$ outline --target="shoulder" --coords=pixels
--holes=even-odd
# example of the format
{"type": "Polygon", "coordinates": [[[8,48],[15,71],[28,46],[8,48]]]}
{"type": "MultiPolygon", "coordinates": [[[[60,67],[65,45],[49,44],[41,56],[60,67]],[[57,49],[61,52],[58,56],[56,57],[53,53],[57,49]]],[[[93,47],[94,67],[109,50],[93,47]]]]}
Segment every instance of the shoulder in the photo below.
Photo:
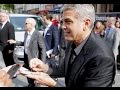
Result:
{"type": "Polygon", "coordinates": [[[14,27],[13,24],[8,21],[7,20],[6,25],[7,25],[11,27],[14,27]]]}

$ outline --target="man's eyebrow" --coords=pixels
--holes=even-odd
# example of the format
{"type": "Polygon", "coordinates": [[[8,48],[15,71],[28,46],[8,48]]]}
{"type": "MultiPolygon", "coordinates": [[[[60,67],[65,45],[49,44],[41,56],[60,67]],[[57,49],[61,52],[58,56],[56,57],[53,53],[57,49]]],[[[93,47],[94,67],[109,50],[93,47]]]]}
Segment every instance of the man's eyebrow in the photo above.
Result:
{"type": "Polygon", "coordinates": [[[64,19],[64,21],[73,21],[68,18],[65,18],[67,19],[64,19]]]}

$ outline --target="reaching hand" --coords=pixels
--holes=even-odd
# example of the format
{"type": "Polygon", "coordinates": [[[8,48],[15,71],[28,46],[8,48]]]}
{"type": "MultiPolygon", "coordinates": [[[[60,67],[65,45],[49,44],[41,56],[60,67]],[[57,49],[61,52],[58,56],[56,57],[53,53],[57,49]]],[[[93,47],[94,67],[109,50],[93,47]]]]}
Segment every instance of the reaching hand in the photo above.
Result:
{"type": "Polygon", "coordinates": [[[36,58],[34,58],[30,60],[29,66],[32,70],[37,71],[47,72],[49,68],[49,66],[48,65],[43,63],[40,59],[36,58]]]}
{"type": "Polygon", "coordinates": [[[15,40],[11,39],[7,41],[9,44],[15,44],[17,42],[15,40]]]}
{"type": "Polygon", "coordinates": [[[35,83],[45,85],[50,87],[54,87],[56,84],[56,82],[47,74],[43,72],[33,72],[30,74],[24,76],[27,76],[29,78],[35,79],[35,83]]]}
{"type": "Polygon", "coordinates": [[[10,87],[12,83],[12,80],[8,77],[10,77],[9,74],[8,75],[5,71],[1,70],[0,71],[0,87],[10,87]]]}

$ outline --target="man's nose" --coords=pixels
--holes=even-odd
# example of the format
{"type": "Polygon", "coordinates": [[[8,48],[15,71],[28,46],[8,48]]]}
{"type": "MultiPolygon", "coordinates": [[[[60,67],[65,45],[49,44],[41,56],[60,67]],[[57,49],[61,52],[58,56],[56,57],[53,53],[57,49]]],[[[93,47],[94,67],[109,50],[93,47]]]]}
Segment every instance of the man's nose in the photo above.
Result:
{"type": "Polygon", "coordinates": [[[62,24],[62,29],[65,29],[66,28],[65,24],[62,24]]]}

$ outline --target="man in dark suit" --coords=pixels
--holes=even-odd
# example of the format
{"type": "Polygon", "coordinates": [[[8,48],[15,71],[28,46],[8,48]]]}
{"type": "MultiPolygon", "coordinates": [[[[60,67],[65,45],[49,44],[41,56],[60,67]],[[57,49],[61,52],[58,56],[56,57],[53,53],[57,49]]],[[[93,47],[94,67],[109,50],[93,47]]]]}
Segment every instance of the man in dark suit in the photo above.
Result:
{"type": "MultiPolygon", "coordinates": [[[[25,22],[25,31],[26,29],[25,35],[24,42],[21,42],[12,40],[8,40],[9,43],[11,44],[16,43],[16,45],[24,45],[25,50],[24,51],[24,60],[25,64],[24,66],[29,69],[30,69],[29,66],[29,61],[33,58],[38,58],[42,60],[44,62],[45,62],[46,56],[46,50],[43,37],[41,33],[37,30],[35,30],[36,21],[32,18],[27,18],[25,22]]],[[[29,79],[28,78],[29,86],[30,87],[34,86],[34,84],[33,80],[29,79]]]]}
{"type": "MultiPolygon", "coordinates": [[[[8,21],[8,17],[9,17],[7,13],[3,12],[0,12],[0,21],[1,25],[0,30],[0,51],[2,52],[4,61],[6,66],[8,66],[14,64],[13,54],[14,46],[15,45],[11,45],[7,43],[7,40],[11,39],[15,40],[15,35],[14,26],[9,22],[8,21]]],[[[0,57],[2,57],[1,55],[0,57]]]]}
{"type": "Polygon", "coordinates": [[[43,71],[41,72],[35,72],[31,74],[26,75],[27,77],[35,79],[37,83],[38,83],[52,87],[59,86],[61,85],[50,77],[51,76],[56,75],[57,77],[62,76],[66,77],[65,78],[65,81],[66,87],[111,87],[115,76],[115,66],[114,55],[112,51],[100,37],[96,35],[95,34],[92,30],[94,25],[95,17],[95,12],[94,8],[92,4],[67,4],[63,6],[63,13],[62,15],[63,23],[62,27],[64,31],[65,39],[70,42],[69,43],[67,48],[65,57],[64,62],[57,67],[49,67],[49,66],[38,59],[32,59],[30,62],[30,66],[33,70],[38,71],[43,71]],[[39,70],[36,70],[36,68],[39,68],[39,70]]]}
{"type": "Polygon", "coordinates": [[[43,33],[46,48],[46,57],[47,55],[46,59],[46,63],[50,63],[48,64],[53,65],[55,64],[55,60],[54,59],[57,54],[58,56],[59,50],[58,52],[59,38],[59,33],[58,29],[54,24],[53,26],[52,19],[52,15],[48,14],[47,14],[43,16],[43,19],[45,23],[47,26],[44,31],[44,35],[43,33]]]}

